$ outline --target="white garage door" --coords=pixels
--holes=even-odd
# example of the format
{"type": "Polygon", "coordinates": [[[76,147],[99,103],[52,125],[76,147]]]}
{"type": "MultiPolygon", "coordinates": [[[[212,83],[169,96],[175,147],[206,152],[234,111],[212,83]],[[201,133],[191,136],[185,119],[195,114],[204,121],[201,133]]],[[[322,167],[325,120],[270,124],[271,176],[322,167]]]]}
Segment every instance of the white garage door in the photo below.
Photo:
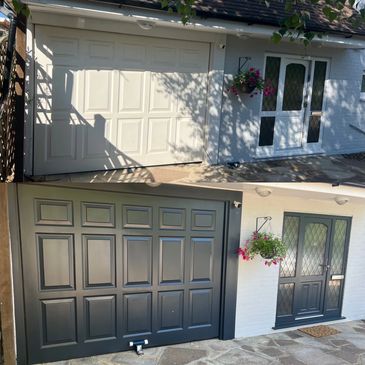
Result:
{"type": "Polygon", "coordinates": [[[52,27],[36,26],[35,60],[36,64],[36,90],[34,144],[34,174],[44,174],[111,169],[132,166],[142,166],[199,161],[203,159],[203,126],[205,121],[209,54],[209,44],[144,37],[52,27]]]}

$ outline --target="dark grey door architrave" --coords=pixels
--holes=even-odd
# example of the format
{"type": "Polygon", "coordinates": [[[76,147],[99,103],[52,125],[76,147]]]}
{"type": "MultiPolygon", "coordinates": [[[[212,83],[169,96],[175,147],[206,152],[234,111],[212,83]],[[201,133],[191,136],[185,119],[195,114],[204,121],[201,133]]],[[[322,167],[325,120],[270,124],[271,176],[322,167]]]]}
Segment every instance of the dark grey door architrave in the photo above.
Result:
{"type": "Polygon", "coordinates": [[[341,318],[342,301],[349,239],[352,218],[343,217],[295,213],[284,213],[283,239],[288,247],[287,256],[281,265],[278,291],[276,323],[275,328],[279,328],[291,326],[324,321],[341,318]]]}
{"type": "Polygon", "coordinates": [[[214,197],[212,190],[205,195],[205,189],[191,189],[181,188],[177,197],[170,197],[171,187],[166,189],[166,195],[157,195],[158,189],[145,188],[146,195],[132,193],[134,188],[127,189],[126,193],[87,190],[40,186],[19,185],[18,189],[20,213],[24,283],[25,320],[27,333],[28,363],[36,363],[116,351],[126,350],[130,340],[147,338],[152,346],[217,337],[224,339],[234,337],[234,316],[222,293],[233,299],[237,271],[234,249],[238,245],[239,231],[229,224],[239,222],[238,210],[232,214],[231,201],[226,198],[239,198],[239,192],[223,196],[222,191],[214,197]],[[180,193],[184,191],[192,193],[184,198],[180,193]]]}

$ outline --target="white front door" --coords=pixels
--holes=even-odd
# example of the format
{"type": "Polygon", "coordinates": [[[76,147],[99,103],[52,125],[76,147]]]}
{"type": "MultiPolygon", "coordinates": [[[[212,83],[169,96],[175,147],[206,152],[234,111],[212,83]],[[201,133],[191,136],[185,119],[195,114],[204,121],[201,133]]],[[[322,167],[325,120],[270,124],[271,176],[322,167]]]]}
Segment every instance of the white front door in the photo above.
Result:
{"type": "Polygon", "coordinates": [[[257,151],[257,157],[266,157],[283,156],[298,153],[308,146],[318,145],[320,137],[320,118],[322,114],[324,90],[327,68],[327,62],[317,60],[311,61],[298,58],[269,56],[266,58],[265,84],[271,86],[272,90],[269,95],[264,93],[261,112],[261,121],[257,151]]]}
{"type": "Polygon", "coordinates": [[[204,126],[206,113],[207,79],[210,45],[206,43],[165,39],[72,29],[41,26],[36,25],[35,34],[36,99],[35,106],[34,151],[34,174],[51,174],[177,163],[202,161],[203,157],[204,126]]]}
{"type": "Polygon", "coordinates": [[[300,60],[290,59],[283,59],[281,65],[278,93],[278,100],[274,133],[274,147],[276,151],[291,148],[301,147],[302,143],[303,127],[303,123],[306,106],[305,96],[309,62],[300,60]]]}

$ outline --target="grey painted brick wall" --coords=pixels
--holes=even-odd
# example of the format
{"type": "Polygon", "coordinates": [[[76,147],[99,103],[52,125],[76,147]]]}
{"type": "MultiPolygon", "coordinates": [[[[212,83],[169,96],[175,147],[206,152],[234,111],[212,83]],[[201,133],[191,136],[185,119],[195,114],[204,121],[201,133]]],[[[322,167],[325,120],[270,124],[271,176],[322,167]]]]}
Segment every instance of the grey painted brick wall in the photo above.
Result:
{"type": "MultiPolygon", "coordinates": [[[[360,100],[360,90],[362,74],[365,69],[365,50],[357,50],[312,46],[306,48],[302,45],[290,43],[273,44],[271,41],[254,39],[244,40],[234,36],[229,36],[227,40],[225,70],[226,82],[237,72],[239,57],[252,57],[248,64],[264,71],[264,60],[266,52],[310,56],[324,57],[329,59],[329,72],[327,105],[325,107],[327,118],[323,130],[322,148],[326,154],[347,153],[365,151],[365,102],[360,100]],[[363,134],[357,129],[363,130],[363,134]]],[[[261,104],[261,96],[250,97],[244,96],[240,99],[232,95],[228,95],[225,87],[223,103],[220,136],[220,162],[229,161],[252,161],[255,157],[255,152],[259,134],[260,121],[259,116],[261,104]]]]}

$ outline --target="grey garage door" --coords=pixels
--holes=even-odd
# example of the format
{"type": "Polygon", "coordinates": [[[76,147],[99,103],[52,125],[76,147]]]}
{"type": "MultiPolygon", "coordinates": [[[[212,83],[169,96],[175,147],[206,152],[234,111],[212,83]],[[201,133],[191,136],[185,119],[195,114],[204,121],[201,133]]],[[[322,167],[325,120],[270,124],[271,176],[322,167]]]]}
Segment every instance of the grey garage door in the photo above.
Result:
{"type": "Polygon", "coordinates": [[[148,339],[152,346],[215,337],[219,335],[224,207],[224,202],[84,190],[23,185],[19,187],[19,197],[25,301],[26,332],[29,361],[33,363],[125,350],[131,340],[148,339]]]}

